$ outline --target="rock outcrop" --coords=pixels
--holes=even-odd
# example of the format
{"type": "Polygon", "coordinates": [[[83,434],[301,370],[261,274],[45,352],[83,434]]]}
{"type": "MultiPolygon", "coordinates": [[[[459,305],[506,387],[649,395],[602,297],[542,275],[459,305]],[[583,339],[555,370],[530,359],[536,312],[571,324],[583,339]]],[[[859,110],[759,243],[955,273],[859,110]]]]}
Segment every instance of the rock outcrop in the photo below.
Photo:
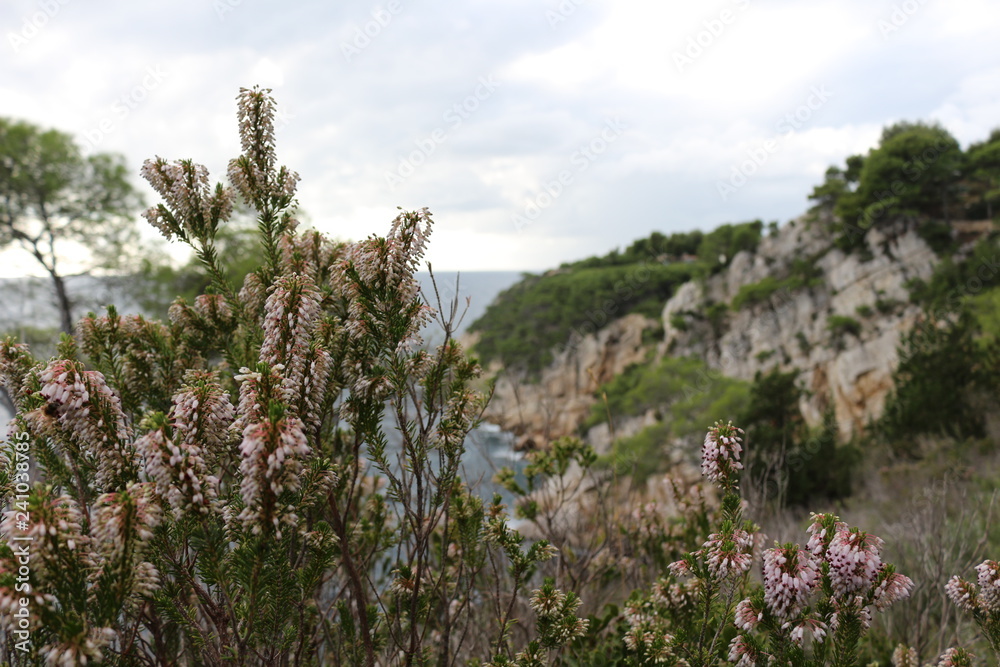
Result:
{"type": "Polygon", "coordinates": [[[631,314],[613,321],[596,333],[576,338],[556,354],[553,362],[543,371],[539,380],[532,382],[506,371],[500,372],[485,419],[541,445],[548,440],[577,433],[578,426],[587,416],[597,400],[593,395],[597,387],[610,380],[630,365],[648,359],[650,348],[644,341],[644,332],[659,328],[659,321],[636,314],[631,314]]]}
{"type": "Polygon", "coordinates": [[[885,231],[872,229],[866,237],[868,253],[857,251],[848,254],[836,248],[825,224],[809,224],[803,218],[785,225],[777,234],[762,240],[755,253],[739,253],[726,270],[702,282],[687,282],[665,305],[663,315],[665,334],[659,353],[697,356],[727,376],[751,381],[756,373],[776,369],[799,372],[799,385],[808,390],[800,406],[808,423],[818,424],[829,407],[833,408],[841,435],[847,437],[881,414],[897,361],[897,346],[921,310],[909,303],[908,280],[929,278],[938,257],[911,227],[903,222],[885,231]],[[705,312],[713,303],[731,303],[742,287],[769,278],[788,276],[794,259],[806,260],[816,273],[813,286],[779,290],[761,302],[726,314],[724,323],[713,326],[693,316],[683,332],[675,326],[677,315],[705,312]]]}

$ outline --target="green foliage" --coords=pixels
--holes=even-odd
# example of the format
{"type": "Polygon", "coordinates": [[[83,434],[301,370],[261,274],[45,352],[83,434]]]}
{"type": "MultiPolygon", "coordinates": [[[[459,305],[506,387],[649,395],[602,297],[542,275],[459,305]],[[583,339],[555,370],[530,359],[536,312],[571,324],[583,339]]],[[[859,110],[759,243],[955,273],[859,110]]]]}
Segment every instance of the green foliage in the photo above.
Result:
{"type": "Polygon", "coordinates": [[[830,315],[827,320],[827,328],[836,344],[846,335],[859,336],[863,325],[854,318],[849,316],[839,315],[830,315]]]}
{"type": "Polygon", "coordinates": [[[963,310],[955,316],[936,317],[929,316],[918,323],[906,336],[900,347],[900,361],[893,377],[894,388],[886,402],[885,410],[878,424],[879,432],[888,442],[893,452],[903,456],[920,456],[913,446],[914,437],[920,434],[946,434],[960,438],[981,437],[984,431],[983,410],[973,401],[977,392],[990,393],[996,389],[996,351],[993,345],[985,353],[975,341],[980,328],[970,312],[963,310]]]}
{"type": "Polygon", "coordinates": [[[915,279],[908,284],[911,302],[920,305],[929,313],[940,315],[945,312],[955,311],[969,297],[973,297],[982,291],[1000,285],[1000,248],[995,237],[989,237],[977,243],[968,257],[963,260],[958,258],[946,257],[935,266],[933,273],[929,280],[915,279]]]}
{"type": "Polygon", "coordinates": [[[747,383],[710,371],[701,360],[693,357],[666,357],[657,365],[635,364],[596,391],[603,400],[593,407],[582,429],[588,429],[607,420],[610,412],[612,420],[641,415],[653,408],[661,417],[661,421],[644,429],[634,436],[620,439],[615,446],[615,453],[602,459],[601,464],[627,470],[640,480],[664,469],[666,461],[662,455],[665,444],[698,433],[713,416],[721,414],[740,414],[749,399],[747,383]]]}
{"type": "Polygon", "coordinates": [[[746,306],[753,306],[765,302],[776,292],[782,287],[782,282],[772,276],[768,276],[757,282],[743,285],[733,298],[731,307],[735,312],[746,306]]]}
{"type": "Polygon", "coordinates": [[[821,427],[814,430],[809,429],[802,418],[799,407],[802,390],[796,385],[797,372],[783,373],[775,369],[766,374],[757,373],[749,393],[749,403],[738,418],[746,427],[746,476],[754,486],[761,489],[764,499],[804,508],[814,502],[844,498],[850,495],[852,472],[859,460],[860,452],[850,444],[838,445],[838,432],[832,413],[827,414],[821,427]]]}
{"type": "Polygon", "coordinates": [[[634,312],[658,319],[664,304],[680,285],[697,276],[711,274],[725,267],[737,252],[756,249],[764,223],[759,221],[724,225],[709,233],[693,232],[665,236],[659,233],[635,242],[623,253],[615,251],[604,257],[595,257],[564,265],[560,269],[541,275],[528,275],[500,295],[469,329],[481,334],[475,350],[485,362],[499,360],[506,368],[525,370],[531,378],[552,361],[554,352],[574,344],[575,338],[595,332],[613,319],[634,312]],[[697,251],[697,262],[679,262],[674,260],[693,251],[697,251]]]}
{"type": "Polygon", "coordinates": [[[760,219],[751,222],[736,224],[725,224],[706,234],[699,245],[697,253],[699,261],[700,269],[703,273],[714,274],[728,266],[734,256],[741,251],[747,251],[754,252],[762,236],[763,223],[760,219]]]}
{"type": "Polygon", "coordinates": [[[540,276],[529,276],[500,294],[483,315],[469,327],[481,334],[475,350],[484,361],[500,360],[506,367],[523,369],[534,375],[552,361],[554,351],[575,343],[574,338],[592,333],[616,318],[633,312],[658,319],[663,304],[679,286],[691,278],[693,270],[688,264],[647,263],[566,269],[540,276]]]}
{"type": "Polygon", "coordinates": [[[788,276],[782,279],[771,276],[767,276],[758,282],[742,285],[733,299],[731,306],[734,311],[744,307],[757,305],[769,301],[774,294],[779,293],[786,294],[804,288],[813,288],[822,283],[822,271],[816,264],[817,256],[807,260],[799,259],[793,260],[788,276]]]}
{"type": "Polygon", "coordinates": [[[974,143],[967,149],[966,171],[971,199],[970,213],[972,217],[993,219],[997,210],[997,205],[1000,200],[1000,129],[994,129],[986,141],[974,143]]]}
{"type": "Polygon", "coordinates": [[[840,198],[835,212],[846,222],[857,222],[858,227],[866,229],[891,217],[903,214],[920,214],[948,219],[949,215],[948,205],[954,197],[955,186],[963,160],[962,151],[954,137],[939,125],[902,122],[884,129],[879,146],[871,150],[863,162],[856,190],[840,198]]]}
{"type": "Polygon", "coordinates": [[[622,252],[616,249],[602,257],[592,257],[574,262],[562,264],[561,269],[578,269],[628,265],[648,261],[659,261],[672,262],[679,261],[684,255],[696,255],[705,235],[699,229],[689,232],[679,232],[667,236],[659,232],[654,232],[647,238],[636,240],[622,252]]]}

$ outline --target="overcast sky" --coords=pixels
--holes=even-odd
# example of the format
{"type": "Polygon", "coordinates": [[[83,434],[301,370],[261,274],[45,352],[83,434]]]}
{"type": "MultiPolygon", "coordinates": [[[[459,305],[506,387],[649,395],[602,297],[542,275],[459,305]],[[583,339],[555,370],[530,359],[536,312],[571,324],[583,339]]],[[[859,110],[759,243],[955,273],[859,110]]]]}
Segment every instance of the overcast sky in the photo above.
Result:
{"type": "Polygon", "coordinates": [[[828,166],[873,146],[883,125],[900,120],[938,120],[966,146],[1000,125],[1000,4],[990,0],[729,0],[698,2],[635,0],[433,0],[266,2],[262,0],[4,0],[0,7],[0,114],[71,132],[91,151],[123,153],[136,174],[145,157],[193,158],[221,179],[228,159],[239,153],[234,100],[240,86],[271,86],[281,113],[277,135],[279,160],[301,174],[299,201],[311,224],[338,238],[353,239],[386,232],[397,208],[430,207],[437,222],[428,255],[437,269],[540,269],[621,246],[654,230],[679,231],[753,219],[785,221],[806,211],[808,194],[828,166]]]}

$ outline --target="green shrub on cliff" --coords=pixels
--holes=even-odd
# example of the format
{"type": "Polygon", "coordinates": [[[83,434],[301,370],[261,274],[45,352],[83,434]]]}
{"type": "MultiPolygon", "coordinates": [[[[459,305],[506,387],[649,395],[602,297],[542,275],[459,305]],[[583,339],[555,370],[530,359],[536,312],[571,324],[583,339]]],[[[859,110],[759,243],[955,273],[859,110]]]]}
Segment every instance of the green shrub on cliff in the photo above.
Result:
{"type": "Polygon", "coordinates": [[[602,257],[594,257],[568,264],[542,275],[527,275],[519,282],[499,295],[486,312],[468,328],[481,334],[475,350],[485,362],[498,360],[506,367],[526,371],[531,378],[552,361],[555,351],[571,347],[578,338],[595,332],[613,320],[632,312],[658,318],[664,304],[682,284],[695,277],[708,275],[724,268],[739,251],[756,249],[764,223],[758,221],[724,225],[707,234],[696,231],[666,236],[655,231],[649,238],[637,240],[623,252],[616,250],[602,257]]]}
{"type": "Polygon", "coordinates": [[[691,264],[641,263],[561,270],[541,276],[531,275],[500,294],[483,315],[470,326],[470,331],[479,332],[480,338],[476,345],[476,352],[485,361],[499,360],[508,368],[518,368],[534,375],[553,360],[553,353],[574,343],[574,339],[597,331],[613,320],[630,313],[637,313],[654,318],[659,316],[664,302],[671,297],[677,287],[690,279],[694,273],[691,264]]]}

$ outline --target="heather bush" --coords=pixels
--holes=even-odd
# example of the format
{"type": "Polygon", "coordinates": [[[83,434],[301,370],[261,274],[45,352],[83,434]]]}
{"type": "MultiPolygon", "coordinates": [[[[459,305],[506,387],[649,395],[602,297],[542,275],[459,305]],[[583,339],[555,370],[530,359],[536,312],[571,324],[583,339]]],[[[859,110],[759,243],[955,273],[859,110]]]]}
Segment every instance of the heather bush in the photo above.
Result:
{"type": "Polygon", "coordinates": [[[422,297],[414,276],[432,227],[428,211],[402,212],[386,235],[351,244],[332,242],[316,232],[296,232],[296,173],[277,164],[273,131],[274,103],[268,91],[243,89],[237,99],[242,154],[229,164],[228,185],[211,186],[206,168],[190,161],[147,160],[141,173],[164,199],[144,215],[164,236],[190,244],[212,282],[206,294],[171,305],[168,323],[121,315],[113,308],[82,320],[49,361],[37,361],[26,346],[8,339],[0,345],[0,375],[17,406],[0,486],[8,512],[2,527],[9,540],[0,550],[0,593],[4,659],[13,664],[454,665],[476,658],[498,665],[535,665],[586,630],[576,595],[537,580],[536,569],[556,552],[544,539],[528,542],[509,527],[503,505],[481,501],[460,477],[465,436],[477,421],[486,399],[471,388],[480,370],[451,337],[450,321],[441,317],[446,342],[432,351],[421,347],[418,332],[436,313],[422,297]],[[216,242],[238,198],[255,211],[264,262],[234,288],[216,242]],[[532,610],[515,619],[522,603],[532,610]]]}

